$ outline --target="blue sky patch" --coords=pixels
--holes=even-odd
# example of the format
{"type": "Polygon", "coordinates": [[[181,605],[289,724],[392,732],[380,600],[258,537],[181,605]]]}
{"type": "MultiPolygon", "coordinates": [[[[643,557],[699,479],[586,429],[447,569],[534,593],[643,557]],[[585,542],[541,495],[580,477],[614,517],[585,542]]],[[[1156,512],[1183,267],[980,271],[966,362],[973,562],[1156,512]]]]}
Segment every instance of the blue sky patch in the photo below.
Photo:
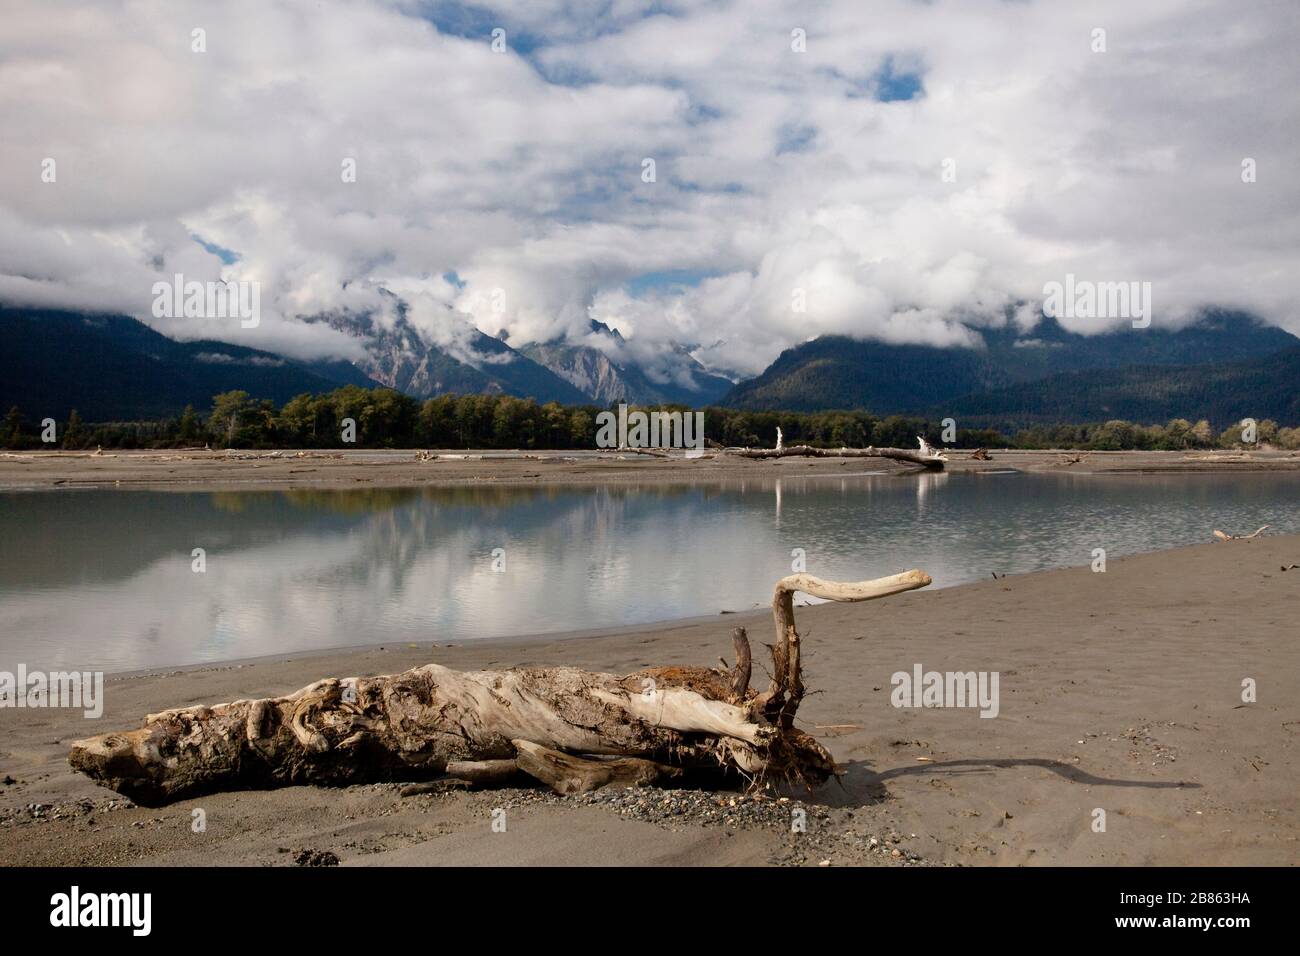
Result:
{"type": "Polygon", "coordinates": [[[240,258],[237,253],[206,240],[196,234],[191,234],[191,238],[206,251],[216,256],[226,265],[230,265],[236,262],[240,258]]]}
{"type": "Polygon", "coordinates": [[[881,67],[872,77],[875,88],[875,97],[878,101],[885,102],[903,101],[917,98],[923,94],[922,75],[917,71],[897,68],[893,57],[887,57],[881,67]]]}
{"type": "Polygon", "coordinates": [[[421,7],[420,16],[435,26],[439,33],[490,44],[492,40],[492,31],[500,27],[506,31],[505,39],[508,50],[525,57],[542,45],[541,39],[511,26],[502,15],[483,7],[436,0],[421,7]]]}
{"type": "Polygon", "coordinates": [[[721,274],[715,271],[691,269],[674,269],[649,272],[628,281],[624,286],[625,290],[634,297],[639,297],[648,292],[654,292],[695,287],[705,280],[721,274]]]}

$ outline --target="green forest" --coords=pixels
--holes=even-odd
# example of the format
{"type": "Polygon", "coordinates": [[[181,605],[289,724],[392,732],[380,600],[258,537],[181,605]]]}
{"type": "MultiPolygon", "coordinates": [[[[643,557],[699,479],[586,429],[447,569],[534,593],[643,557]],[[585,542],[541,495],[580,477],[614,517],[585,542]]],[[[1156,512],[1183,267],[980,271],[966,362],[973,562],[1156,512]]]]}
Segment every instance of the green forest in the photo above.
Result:
{"type": "MultiPolygon", "coordinates": [[[[300,394],[277,408],[274,402],[234,390],[215,395],[210,408],[200,411],[188,406],[180,416],[152,421],[87,423],[73,410],[66,421],[30,418],[14,406],[0,422],[0,447],[11,449],[158,449],[179,448],[296,449],[301,448],[594,449],[597,416],[604,408],[544,403],[502,394],[447,395],[420,401],[390,389],[348,385],[320,395],[300,394]],[[345,427],[355,440],[345,442],[345,427]]],[[[1243,430],[1237,424],[1217,433],[1208,422],[1174,419],[1163,424],[1141,424],[1117,420],[1080,424],[1039,425],[1007,435],[988,429],[956,429],[955,440],[945,441],[941,421],[897,415],[878,417],[862,411],[790,412],[751,411],[711,407],[704,409],[706,439],[712,446],[774,446],[778,426],[787,445],[913,447],[918,434],[932,443],[971,448],[1066,448],[1086,450],[1179,450],[1241,446],[1243,430]]],[[[1256,442],[1286,449],[1300,448],[1300,428],[1281,428],[1267,419],[1256,424],[1256,442]]],[[[643,411],[686,411],[685,406],[642,406],[643,411]]]]}

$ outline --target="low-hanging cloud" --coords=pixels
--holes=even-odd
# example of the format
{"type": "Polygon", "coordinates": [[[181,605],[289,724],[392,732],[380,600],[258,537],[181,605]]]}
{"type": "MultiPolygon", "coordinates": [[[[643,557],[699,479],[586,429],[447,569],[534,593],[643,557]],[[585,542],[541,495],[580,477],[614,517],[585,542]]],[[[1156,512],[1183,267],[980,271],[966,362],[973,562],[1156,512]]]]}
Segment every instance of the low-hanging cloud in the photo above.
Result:
{"type": "Polygon", "coordinates": [[[855,2],[477,3],[453,17],[447,3],[290,0],[106,5],[89,0],[10,0],[0,45],[0,303],[127,312],[179,338],[215,338],[305,357],[358,356],[360,343],[312,316],[345,311],[391,320],[395,294],[425,340],[464,356],[473,327],[516,344],[562,338],[619,350],[654,375],[675,373],[655,358],[679,343],[712,368],[753,375],[789,346],[827,332],[948,346],[977,345],[979,329],[1011,314],[1030,327],[1045,283],[1065,277],[1152,282],[1155,326],[1183,323],[1205,305],[1241,307],[1300,332],[1294,259],[1300,236],[1300,184],[1291,173],[1300,132],[1295,4],[1161,0],[1151,3],[855,2]],[[259,281],[263,316],[258,328],[151,316],[152,283],[180,272],[190,279],[259,281]],[[620,330],[623,344],[588,339],[592,317],[620,330]],[[45,161],[55,161],[55,182],[41,181],[45,161]],[[1242,162],[1250,159],[1257,181],[1243,183],[1242,162]],[[505,51],[493,51],[495,27],[504,30],[505,51]]]}

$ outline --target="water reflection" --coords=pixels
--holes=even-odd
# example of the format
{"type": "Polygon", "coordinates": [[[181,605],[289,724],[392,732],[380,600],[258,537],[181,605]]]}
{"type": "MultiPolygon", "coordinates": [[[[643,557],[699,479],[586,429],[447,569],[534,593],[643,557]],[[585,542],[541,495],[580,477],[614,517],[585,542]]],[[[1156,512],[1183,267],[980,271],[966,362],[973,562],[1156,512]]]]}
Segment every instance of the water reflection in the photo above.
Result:
{"type": "Polygon", "coordinates": [[[1010,572],[1089,563],[1093,547],[1105,547],[1111,556],[1207,540],[1211,528],[1300,530],[1294,517],[1300,482],[1290,475],[1118,477],[1001,475],[896,477],[865,474],[827,479],[785,477],[732,483],[582,487],[473,485],[449,488],[197,493],[78,491],[0,495],[0,670],[27,665],[117,670],[237,658],[295,649],[404,641],[450,641],[620,625],[748,608],[765,601],[772,581],[789,571],[791,550],[804,549],[810,573],[854,579],[924,566],[941,587],[1010,572]],[[191,571],[191,550],[206,550],[207,573],[191,571]],[[504,570],[493,571],[494,548],[504,548],[504,570]]]}

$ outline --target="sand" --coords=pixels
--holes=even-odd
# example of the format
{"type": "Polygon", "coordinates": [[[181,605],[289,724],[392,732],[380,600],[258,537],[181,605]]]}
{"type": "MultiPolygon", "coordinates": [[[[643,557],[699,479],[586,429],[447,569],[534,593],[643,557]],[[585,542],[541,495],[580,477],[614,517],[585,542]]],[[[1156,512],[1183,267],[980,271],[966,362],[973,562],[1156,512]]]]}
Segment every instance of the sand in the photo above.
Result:
{"type": "Polygon", "coordinates": [[[826,605],[798,610],[809,687],[800,722],[827,743],[845,775],[791,803],[698,793],[620,792],[569,800],[527,790],[400,797],[397,784],[216,794],[157,809],[135,808],[68,769],[69,740],[135,724],[143,714],[166,707],[287,693],[320,677],[389,673],[431,660],[459,668],[559,663],[619,672],[657,664],[710,663],[730,651],[729,629],[741,622],[765,639],[771,616],[722,614],[715,620],[564,639],[368,648],[109,679],[104,717],[92,722],[71,711],[0,709],[0,858],[10,865],[197,864],[292,865],[302,849],[333,855],[342,865],[589,864],[1015,865],[1020,864],[1294,864],[1300,860],[1300,568],[1300,536],[1256,538],[1110,560],[1105,574],[1079,568],[1015,576],[859,605],[826,605]],[[985,720],[973,709],[892,707],[891,674],[924,669],[999,672],[1000,714],[985,720]],[[1242,703],[1242,680],[1258,681],[1258,701],[1242,703]],[[791,832],[792,808],[807,812],[807,832],[791,832]],[[492,832],[492,813],[505,809],[506,832],[492,832]],[[1105,833],[1093,830],[1098,808],[1105,811],[1105,833]],[[194,831],[195,810],[203,810],[207,829],[194,831]]]}
{"type": "MultiPolygon", "coordinates": [[[[0,452],[0,490],[102,487],[195,490],[249,488],[265,489],[480,485],[485,484],[589,484],[712,481],[778,476],[835,476],[872,470],[897,473],[912,467],[880,459],[804,459],[753,460],[713,453],[701,459],[664,458],[635,453],[495,452],[440,452],[435,460],[419,460],[414,451],[207,452],[203,451],[127,452],[90,453],[56,452],[0,452]]],[[[1283,451],[1223,452],[1090,452],[993,450],[991,461],[971,460],[970,450],[950,450],[949,473],[1002,471],[1151,474],[1300,471],[1300,453],[1283,451]]]]}

